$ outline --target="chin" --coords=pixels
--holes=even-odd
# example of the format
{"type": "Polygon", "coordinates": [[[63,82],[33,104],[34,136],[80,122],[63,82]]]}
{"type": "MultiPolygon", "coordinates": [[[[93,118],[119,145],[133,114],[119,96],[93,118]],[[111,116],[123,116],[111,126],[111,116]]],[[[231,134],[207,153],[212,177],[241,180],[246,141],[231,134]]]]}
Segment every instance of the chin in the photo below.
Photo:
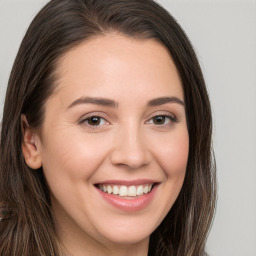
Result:
{"type": "Polygon", "coordinates": [[[150,235],[145,236],[134,234],[129,235],[125,234],[124,234],[120,236],[114,235],[108,237],[108,240],[115,244],[124,245],[132,245],[140,243],[148,240],[150,236],[150,235]]]}
{"type": "Polygon", "coordinates": [[[107,232],[103,232],[103,235],[105,238],[113,243],[117,244],[130,245],[139,243],[143,241],[147,241],[154,230],[153,228],[149,230],[148,227],[132,228],[132,226],[129,230],[127,229],[113,228],[110,230],[105,231],[107,232]]]}

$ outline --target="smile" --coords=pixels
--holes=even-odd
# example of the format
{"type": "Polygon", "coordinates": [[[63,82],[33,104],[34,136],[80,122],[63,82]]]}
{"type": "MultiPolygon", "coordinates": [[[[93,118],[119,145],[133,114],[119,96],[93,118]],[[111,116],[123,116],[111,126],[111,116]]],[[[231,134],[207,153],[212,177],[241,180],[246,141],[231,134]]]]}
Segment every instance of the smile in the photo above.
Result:
{"type": "Polygon", "coordinates": [[[97,190],[103,199],[109,204],[122,211],[126,211],[131,212],[139,211],[147,207],[151,202],[155,196],[157,190],[160,184],[159,182],[155,183],[151,181],[144,181],[140,182],[139,180],[134,182],[127,182],[123,181],[119,182],[115,181],[114,183],[109,181],[105,183],[105,182],[98,184],[94,184],[97,190]]]}
{"type": "Polygon", "coordinates": [[[153,184],[134,185],[129,186],[121,185],[105,185],[101,184],[97,186],[100,190],[106,193],[116,195],[123,197],[129,196],[130,197],[134,197],[139,196],[144,194],[148,194],[152,189],[153,188],[153,184]]]}

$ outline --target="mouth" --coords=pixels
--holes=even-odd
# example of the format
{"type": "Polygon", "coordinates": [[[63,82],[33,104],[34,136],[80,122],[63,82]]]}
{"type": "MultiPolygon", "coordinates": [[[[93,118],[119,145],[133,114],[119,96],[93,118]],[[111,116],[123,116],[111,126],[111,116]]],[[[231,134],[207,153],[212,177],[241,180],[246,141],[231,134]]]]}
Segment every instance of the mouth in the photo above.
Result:
{"type": "Polygon", "coordinates": [[[156,196],[160,182],[155,182],[148,180],[124,181],[120,181],[114,180],[112,181],[108,181],[100,183],[94,185],[100,196],[107,204],[123,212],[137,212],[147,208],[155,201],[154,199],[156,196]]]}
{"type": "Polygon", "coordinates": [[[118,184],[96,184],[95,186],[100,190],[105,193],[110,194],[124,198],[128,198],[127,199],[131,198],[136,198],[145,194],[149,194],[152,190],[157,184],[158,183],[149,183],[147,184],[129,185],[129,186],[118,184]]]}

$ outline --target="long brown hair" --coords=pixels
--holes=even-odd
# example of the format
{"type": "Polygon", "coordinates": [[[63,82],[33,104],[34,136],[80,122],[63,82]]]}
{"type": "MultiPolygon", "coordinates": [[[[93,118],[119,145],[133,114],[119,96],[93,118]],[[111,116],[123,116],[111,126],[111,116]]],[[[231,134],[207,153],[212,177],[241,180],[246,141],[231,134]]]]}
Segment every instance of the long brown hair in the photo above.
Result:
{"type": "Polygon", "coordinates": [[[8,85],[5,102],[3,115],[0,146],[0,200],[5,214],[0,222],[0,255],[7,256],[30,255],[55,256],[61,255],[53,221],[48,187],[46,183],[42,169],[32,170],[26,165],[22,155],[21,146],[22,139],[21,122],[21,113],[25,114],[31,127],[39,130],[44,120],[44,105],[49,96],[54,92],[57,76],[55,72],[57,63],[61,56],[73,47],[95,36],[106,34],[113,31],[118,32],[133,38],[146,39],[154,38],[167,47],[176,65],[183,85],[190,145],[187,169],[184,184],[178,198],[170,211],[160,225],[150,237],[149,256],[200,256],[205,255],[205,243],[214,213],[216,196],[215,168],[211,145],[212,121],[209,99],[201,70],[195,54],[187,36],[172,16],[158,4],[150,0],[52,0],[41,10],[32,22],[22,42],[13,66],[8,85]]]}

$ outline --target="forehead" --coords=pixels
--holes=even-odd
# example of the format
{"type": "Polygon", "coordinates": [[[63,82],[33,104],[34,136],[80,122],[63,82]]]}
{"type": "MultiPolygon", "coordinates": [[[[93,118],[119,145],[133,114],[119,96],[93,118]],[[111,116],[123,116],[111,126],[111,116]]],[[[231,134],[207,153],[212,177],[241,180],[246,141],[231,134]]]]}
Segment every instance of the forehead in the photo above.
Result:
{"type": "Polygon", "coordinates": [[[57,85],[60,91],[65,91],[69,94],[83,94],[90,91],[95,96],[104,91],[104,96],[108,97],[112,97],[114,92],[119,92],[121,91],[127,95],[132,95],[150,92],[151,93],[169,94],[170,91],[183,99],[183,92],[181,82],[175,65],[167,48],[155,39],[135,39],[119,34],[109,34],[107,35],[98,36],[86,41],[64,54],[58,63],[57,68],[58,77],[59,77],[57,85]]]}

